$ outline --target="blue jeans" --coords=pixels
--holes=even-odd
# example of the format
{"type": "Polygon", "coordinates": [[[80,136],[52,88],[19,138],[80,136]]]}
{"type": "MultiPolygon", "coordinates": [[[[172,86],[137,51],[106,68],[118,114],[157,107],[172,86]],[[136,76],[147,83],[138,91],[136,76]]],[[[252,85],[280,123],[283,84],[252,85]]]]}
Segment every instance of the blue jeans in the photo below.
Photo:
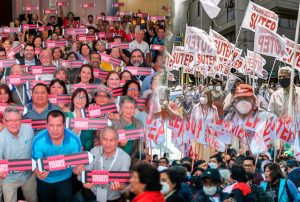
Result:
{"type": "Polygon", "coordinates": [[[39,200],[39,202],[68,202],[71,200],[72,194],[72,182],[71,178],[58,182],[54,183],[48,183],[37,179],[37,189],[39,200]]]}

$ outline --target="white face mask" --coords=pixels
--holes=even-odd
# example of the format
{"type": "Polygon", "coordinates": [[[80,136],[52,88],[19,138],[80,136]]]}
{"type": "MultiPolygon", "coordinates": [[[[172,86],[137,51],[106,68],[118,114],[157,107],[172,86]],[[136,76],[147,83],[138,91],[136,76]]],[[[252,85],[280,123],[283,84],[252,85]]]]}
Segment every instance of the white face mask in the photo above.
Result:
{"type": "Polygon", "coordinates": [[[213,90],[213,86],[208,86],[208,90],[213,90]]]}
{"type": "Polygon", "coordinates": [[[214,196],[215,195],[217,191],[217,187],[216,186],[206,187],[208,186],[203,186],[203,190],[206,195],[210,196],[214,196]]]}
{"type": "Polygon", "coordinates": [[[249,113],[252,109],[252,104],[248,101],[244,100],[240,100],[236,105],[236,109],[237,109],[239,113],[244,114],[245,114],[249,113]]]}
{"type": "Polygon", "coordinates": [[[162,186],[161,191],[160,191],[163,195],[167,195],[170,191],[170,187],[168,183],[166,182],[160,182],[162,186]]]}
{"type": "Polygon", "coordinates": [[[209,168],[216,169],[218,168],[218,165],[216,163],[212,162],[211,162],[207,164],[211,167],[209,168]]]}
{"type": "Polygon", "coordinates": [[[208,100],[207,97],[200,97],[200,104],[204,105],[207,104],[208,100]]]}
{"type": "Polygon", "coordinates": [[[216,86],[215,90],[217,91],[221,91],[221,89],[222,91],[221,86],[216,86]]]}
{"type": "Polygon", "coordinates": [[[158,166],[157,170],[160,172],[164,171],[165,170],[169,168],[162,166],[158,166]]]}

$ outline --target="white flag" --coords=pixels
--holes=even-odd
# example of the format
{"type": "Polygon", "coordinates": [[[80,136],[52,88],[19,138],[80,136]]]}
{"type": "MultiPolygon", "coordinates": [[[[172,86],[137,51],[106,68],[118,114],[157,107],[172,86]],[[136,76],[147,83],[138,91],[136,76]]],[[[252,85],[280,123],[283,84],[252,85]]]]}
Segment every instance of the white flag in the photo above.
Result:
{"type": "Polygon", "coordinates": [[[251,1],[250,0],[241,26],[242,28],[248,29],[254,32],[255,32],[256,25],[260,25],[272,31],[276,32],[278,27],[278,19],[279,21],[278,15],[274,13],[274,12],[256,4],[251,1]]]}
{"type": "Polygon", "coordinates": [[[186,26],[186,29],[184,45],[184,51],[187,52],[198,53],[204,55],[216,56],[217,50],[216,46],[214,42],[208,34],[203,30],[199,29],[195,27],[186,26]]]}
{"type": "Polygon", "coordinates": [[[218,5],[220,1],[221,0],[200,0],[202,6],[205,11],[211,20],[212,19],[213,19],[217,17],[221,9],[218,5]]]}
{"type": "Polygon", "coordinates": [[[282,58],[283,56],[288,55],[286,49],[285,45],[286,43],[285,39],[276,33],[266,28],[259,25],[256,28],[254,42],[254,52],[265,55],[278,58],[282,58]]]}

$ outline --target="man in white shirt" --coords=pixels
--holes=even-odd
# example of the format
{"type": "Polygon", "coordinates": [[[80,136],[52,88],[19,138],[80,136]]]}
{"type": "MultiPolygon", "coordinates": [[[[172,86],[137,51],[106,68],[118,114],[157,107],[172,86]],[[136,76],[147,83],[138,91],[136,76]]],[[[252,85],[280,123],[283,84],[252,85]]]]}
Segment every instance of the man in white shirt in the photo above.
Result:
{"type": "Polygon", "coordinates": [[[143,30],[140,30],[136,32],[136,39],[129,44],[129,51],[131,52],[135,49],[139,49],[143,52],[146,59],[146,63],[149,64],[150,64],[151,58],[150,53],[149,44],[144,41],[143,42],[144,37],[144,33],[145,34],[143,30]]]}

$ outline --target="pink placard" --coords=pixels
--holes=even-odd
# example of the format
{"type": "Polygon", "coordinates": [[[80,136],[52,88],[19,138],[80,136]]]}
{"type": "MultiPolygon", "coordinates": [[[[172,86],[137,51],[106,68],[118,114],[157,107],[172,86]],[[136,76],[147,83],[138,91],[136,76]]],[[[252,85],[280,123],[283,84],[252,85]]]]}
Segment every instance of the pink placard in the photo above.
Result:
{"type": "Polygon", "coordinates": [[[9,76],[9,83],[13,85],[17,85],[21,84],[21,77],[16,75],[17,76],[9,76]]]}
{"type": "Polygon", "coordinates": [[[69,2],[57,2],[56,5],[59,6],[68,6],[69,4],[69,2]]]}
{"type": "Polygon", "coordinates": [[[79,119],[75,120],[74,124],[74,128],[84,130],[88,130],[89,126],[88,128],[89,123],[87,119],[79,119]]]}
{"type": "Polygon", "coordinates": [[[58,155],[60,156],[55,156],[51,157],[51,156],[46,159],[48,159],[49,171],[63,170],[66,169],[66,165],[65,160],[63,155],[58,155]]]}
{"type": "Polygon", "coordinates": [[[83,3],[82,6],[82,8],[91,8],[95,7],[95,3],[83,3]]]}
{"type": "Polygon", "coordinates": [[[8,160],[0,160],[0,172],[6,174],[8,173],[8,160]]]}
{"type": "Polygon", "coordinates": [[[88,109],[89,114],[91,118],[101,117],[102,113],[101,115],[101,110],[99,106],[90,106],[88,109]]]}
{"type": "Polygon", "coordinates": [[[92,171],[92,183],[95,184],[109,184],[109,172],[107,171],[92,171]]]}

